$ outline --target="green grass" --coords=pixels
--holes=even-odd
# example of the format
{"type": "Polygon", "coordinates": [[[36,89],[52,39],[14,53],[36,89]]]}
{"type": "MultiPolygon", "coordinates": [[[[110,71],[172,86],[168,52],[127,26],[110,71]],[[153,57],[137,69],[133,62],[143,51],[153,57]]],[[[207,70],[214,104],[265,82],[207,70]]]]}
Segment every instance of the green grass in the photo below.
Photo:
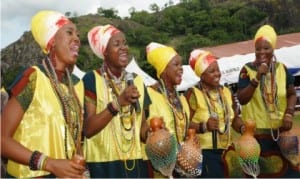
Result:
{"type": "Polygon", "coordinates": [[[298,111],[295,113],[294,120],[294,124],[298,125],[299,127],[300,125],[300,111],[298,111]]]}

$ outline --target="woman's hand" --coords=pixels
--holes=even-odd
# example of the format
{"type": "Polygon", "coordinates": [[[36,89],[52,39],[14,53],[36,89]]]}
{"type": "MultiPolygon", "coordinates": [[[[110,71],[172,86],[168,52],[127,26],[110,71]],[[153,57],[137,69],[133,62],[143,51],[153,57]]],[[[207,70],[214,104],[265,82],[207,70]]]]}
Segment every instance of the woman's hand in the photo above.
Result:
{"type": "Polygon", "coordinates": [[[85,170],[85,166],[78,164],[75,162],[71,160],[63,159],[53,159],[49,158],[45,166],[45,170],[48,171],[53,174],[57,177],[61,177],[76,178],[85,178],[84,173],[86,169],[85,170]]]}
{"type": "Polygon", "coordinates": [[[258,68],[257,70],[257,74],[256,77],[258,81],[261,80],[262,75],[263,75],[267,74],[269,68],[267,64],[266,63],[262,63],[258,68]]]}
{"type": "Polygon", "coordinates": [[[281,132],[285,131],[288,131],[292,129],[293,123],[293,116],[290,114],[285,114],[283,120],[282,127],[281,125],[280,130],[281,132]]]}
{"type": "Polygon", "coordinates": [[[210,117],[207,122],[206,125],[207,125],[207,129],[208,131],[219,130],[219,120],[213,117],[210,117]]]}
{"type": "Polygon", "coordinates": [[[138,99],[140,96],[140,94],[136,86],[132,85],[129,85],[129,86],[125,88],[118,98],[118,102],[120,106],[123,106],[135,103],[138,99]]]}

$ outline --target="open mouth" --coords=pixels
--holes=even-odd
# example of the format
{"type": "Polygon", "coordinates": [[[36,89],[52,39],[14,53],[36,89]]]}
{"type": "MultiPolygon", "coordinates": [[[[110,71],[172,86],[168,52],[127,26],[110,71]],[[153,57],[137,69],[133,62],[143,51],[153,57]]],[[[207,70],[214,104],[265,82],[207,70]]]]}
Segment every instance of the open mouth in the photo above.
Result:
{"type": "Polygon", "coordinates": [[[75,55],[77,58],[79,50],[79,46],[78,45],[74,45],[70,47],[72,48],[70,49],[74,57],[75,55]]]}

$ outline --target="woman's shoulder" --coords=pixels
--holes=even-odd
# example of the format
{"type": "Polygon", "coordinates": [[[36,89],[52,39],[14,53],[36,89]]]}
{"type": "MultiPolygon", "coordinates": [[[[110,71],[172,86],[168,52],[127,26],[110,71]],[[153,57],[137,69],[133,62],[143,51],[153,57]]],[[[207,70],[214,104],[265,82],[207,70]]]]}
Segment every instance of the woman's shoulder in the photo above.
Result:
{"type": "Polygon", "coordinates": [[[95,70],[89,70],[91,71],[87,71],[83,77],[82,80],[85,82],[89,82],[93,81],[94,83],[95,79],[95,70]]]}
{"type": "Polygon", "coordinates": [[[11,84],[8,89],[10,90],[16,86],[18,85],[19,87],[24,86],[25,86],[31,81],[36,79],[36,72],[38,68],[34,66],[29,66],[31,67],[27,67],[22,69],[18,72],[16,77],[15,77],[13,82],[11,84]]]}

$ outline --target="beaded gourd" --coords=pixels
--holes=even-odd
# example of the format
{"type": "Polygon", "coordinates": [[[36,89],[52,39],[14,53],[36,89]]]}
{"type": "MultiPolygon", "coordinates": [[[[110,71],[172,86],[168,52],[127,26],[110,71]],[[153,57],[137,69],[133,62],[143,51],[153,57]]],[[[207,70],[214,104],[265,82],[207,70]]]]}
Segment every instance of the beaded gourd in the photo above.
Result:
{"type": "Polygon", "coordinates": [[[242,166],[244,172],[249,175],[254,177],[255,178],[259,175],[260,171],[259,163],[258,162],[261,150],[260,146],[256,139],[254,137],[255,130],[256,126],[256,124],[254,120],[249,120],[245,121],[245,131],[235,144],[235,148],[238,155],[240,165],[242,166]]]}
{"type": "Polygon", "coordinates": [[[195,129],[188,129],[188,136],[187,138],[181,146],[177,155],[177,161],[175,169],[181,175],[185,177],[195,177],[201,175],[202,171],[202,163],[203,159],[200,144],[198,138],[197,138],[195,129]]]}
{"type": "Polygon", "coordinates": [[[172,173],[174,169],[176,161],[177,149],[177,143],[175,135],[172,134],[164,128],[163,127],[163,119],[160,117],[155,117],[150,120],[150,125],[151,131],[147,139],[145,148],[146,152],[147,155],[151,162],[153,167],[164,175],[170,177],[172,177],[172,173]]]}
{"type": "Polygon", "coordinates": [[[300,157],[299,148],[300,150],[299,138],[296,134],[291,131],[286,131],[281,133],[278,141],[277,142],[283,156],[289,161],[290,161],[293,166],[297,166],[297,164],[300,172],[300,157]]]}

